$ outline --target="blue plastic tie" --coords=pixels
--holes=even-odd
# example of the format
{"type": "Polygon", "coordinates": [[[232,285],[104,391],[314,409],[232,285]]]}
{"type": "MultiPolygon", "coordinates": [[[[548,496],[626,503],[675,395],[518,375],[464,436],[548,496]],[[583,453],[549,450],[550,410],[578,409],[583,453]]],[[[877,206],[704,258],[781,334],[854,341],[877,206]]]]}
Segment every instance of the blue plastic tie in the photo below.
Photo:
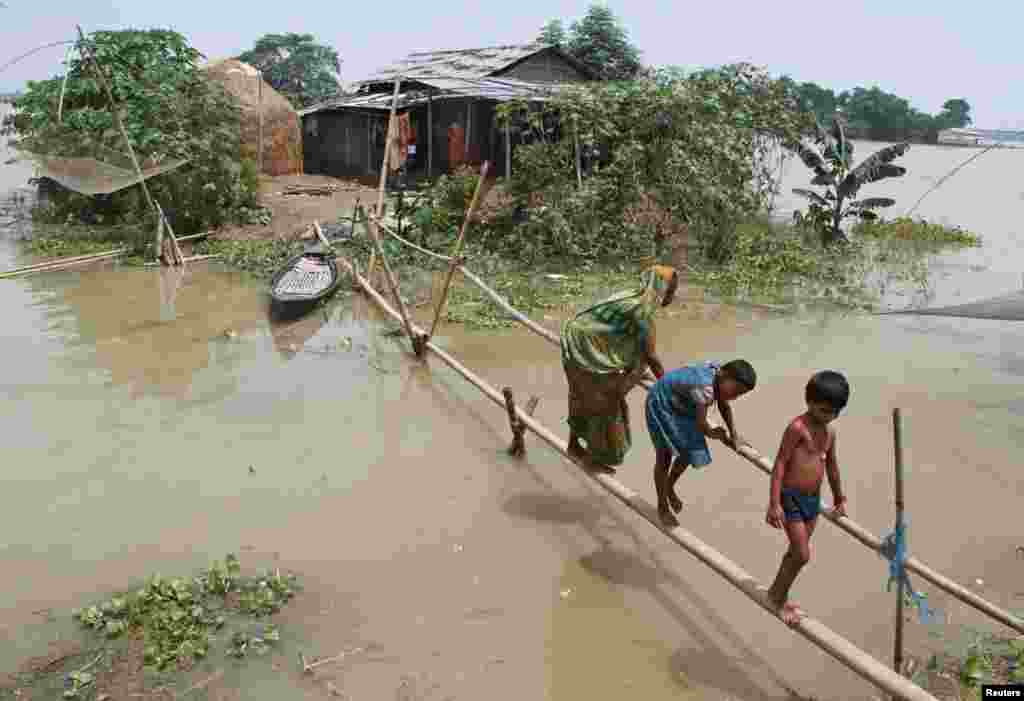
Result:
{"type": "Polygon", "coordinates": [[[905,562],[907,558],[906,541],[907,524],[897,516],[897,521],[893,532],[886,536],[882,544],[880,555],[889,561],[889,577],[886,590],[891,592],[893,583],[903,580],[905,591],[909,594],[913,606],[917,608],[920,622],[926,624],[941,622],[941,613],[928,606],[927,601],[927,595],[915,591],[905,568],[905,562]]]}

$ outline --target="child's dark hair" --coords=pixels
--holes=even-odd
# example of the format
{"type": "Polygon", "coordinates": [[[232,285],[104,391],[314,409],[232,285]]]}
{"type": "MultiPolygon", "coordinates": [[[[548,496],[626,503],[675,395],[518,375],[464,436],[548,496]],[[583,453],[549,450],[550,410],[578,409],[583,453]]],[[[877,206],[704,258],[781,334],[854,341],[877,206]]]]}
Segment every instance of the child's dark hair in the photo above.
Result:
{"type": "Polygon", "coordinates": [[[807,402],[821,402],[829,404],[838,412],[845,408],[849,400],[850,388],[847,380],[841,373],[828,370],[816,373],[809,381],[806,387],[805,398],[807,402]]]}
{"type": "Polygon", "coordinates": [[[755,370],[750,363],[745,360],[737,359],[727,363],[721,367],[721,371],[729,377],[749,390],[755,389],[757,379],[755,370]]]}

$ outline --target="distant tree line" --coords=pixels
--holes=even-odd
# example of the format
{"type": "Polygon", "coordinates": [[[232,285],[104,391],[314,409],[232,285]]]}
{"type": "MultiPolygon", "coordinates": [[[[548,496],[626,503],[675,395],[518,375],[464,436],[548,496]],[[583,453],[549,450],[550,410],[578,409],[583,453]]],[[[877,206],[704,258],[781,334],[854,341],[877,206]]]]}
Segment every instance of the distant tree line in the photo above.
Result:
{"type": "MultiPolygon", "coordinates": [[[[972,123],[970,103],[961,97],[947,100],[938,114],[927,114],[912,107],[908,100],[875,87],[870,88],[858,87],[837,93],[812,82],[798,82],[789,77],[783,77],[782,81],[787,84],[801,106],[816,117],[819,124],[830,125],[837,112],[841,113],[850,137],[886,141],[936,142],[939,131],[955,127],[964,127],[972,123]]],[[[684,75],[689,72],[677,67],[649,68],[642,65],[640,49],[631,43],[626,30],[619,19],[604,4],[592,4],[582,18],[567,25],[560,19],[550,20],[540,31],[538,41],[559,48],[591,70],[596,78],[603,80],[633,80],[644,76],[667,79],[684,75]]]]}
{"type": "Polygon", "coordinates": [[[812,82],[798,83],[788,77],[783,77],[802,106],[813,114],[820,124],[828,125],[837,112],[842,114],[847,126],[847,133],[852,137],[883,141],[911,141],[935,143],[939,131],[951,128],[961,128],[972,124],[971,105],[962,97],[946,100],[939,114],[927,114],[912,107],[907,99],[885,92],[876,86],[871,88],[857,87],[837,93],[812,82]]]}

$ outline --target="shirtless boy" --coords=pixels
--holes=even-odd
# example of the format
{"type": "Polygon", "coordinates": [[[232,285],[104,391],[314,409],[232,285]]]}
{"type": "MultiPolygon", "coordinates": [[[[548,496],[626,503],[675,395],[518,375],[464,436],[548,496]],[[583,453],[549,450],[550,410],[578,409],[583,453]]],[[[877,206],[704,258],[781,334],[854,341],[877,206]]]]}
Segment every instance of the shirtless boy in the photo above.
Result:
{"type": "Polygon", "coordinates": [[[795,625],[803,615],[802,611],[788,600],[789,591],[799,572],[810,560],[810,538],[814,530],[820,510],[820,490],[823,477],[827,473],[835,504],[834,513],[846,516],[846,498],[842,492],[836,452],[836,431],[829,425],[848,404],[850,389],[846,378],[838,372],[825,371],[815,374],[807,384],[805,394],[807,411],[790,422],[783,436],[773,469],[766,520],[773,528],[784,528],[789,540],[789,548],[783,558],[777,575],[768,592],[785,624],[795,625]]]}

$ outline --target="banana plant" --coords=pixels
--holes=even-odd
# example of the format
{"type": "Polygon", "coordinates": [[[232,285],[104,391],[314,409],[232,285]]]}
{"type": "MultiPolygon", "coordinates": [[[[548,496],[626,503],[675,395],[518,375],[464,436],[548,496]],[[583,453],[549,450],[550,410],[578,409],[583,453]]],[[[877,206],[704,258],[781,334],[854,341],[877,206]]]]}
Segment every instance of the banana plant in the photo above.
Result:
{"type": "Polygon", "coordinates": [[[890,207],[896,203],[893,199],[877,197],[858,200],[854,199],[863,185],[891,177],[898,177],[907,173],[904,167],[893,165],[892,161],[906,153],[910,146],[908,142],[884,147],[854,167],[853,162],[854,145],[846,136],[841,121],[834,117],[830,131],[819,124],[815,124],[814,148],[804,143],[795,144],[794,149],[805,165],[816,173],[810,184],[826,188],[824,194],[808,189],[793,189],[794,193],[811,201],[806,213],[796,212],[793,217],[797,223],[809,226],[821,233],[824,246],[847,240],[841,227],[844,220],[853,216],[865,221],[879,218],[875,210],[890,207]]]}

